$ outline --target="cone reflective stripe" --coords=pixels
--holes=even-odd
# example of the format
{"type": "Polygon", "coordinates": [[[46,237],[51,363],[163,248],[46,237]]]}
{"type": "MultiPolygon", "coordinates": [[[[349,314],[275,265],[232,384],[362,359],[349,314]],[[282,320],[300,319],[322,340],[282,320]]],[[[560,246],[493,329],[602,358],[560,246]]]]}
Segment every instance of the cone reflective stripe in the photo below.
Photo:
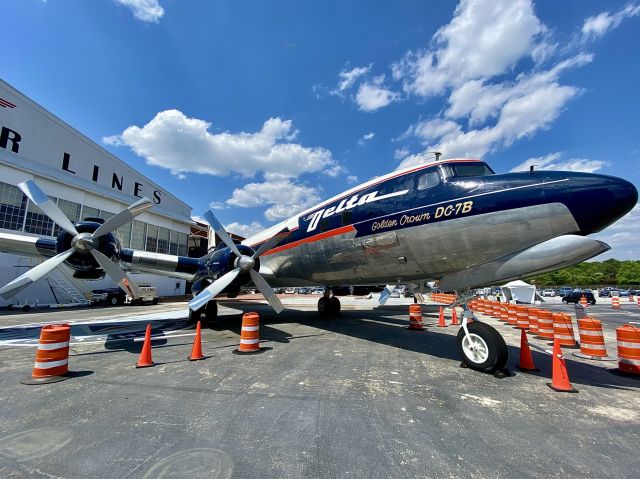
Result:
{"type": "Polygon", "coordinates": [[[444,310],[442,306],[439,309],[439,314],[438,327],[445,327],[447,326],[445,322],[444,315],[444,310]]]}
{"type": "Polygon", "coordinates": [[[195,361],[205,359],[205,357],[202,352],[201,337],[201,323],[202,322],[198,321],[196,327],[196,334],[192,348],[191,355],[187,358],[191,361],[195,361]]]}
{"type": "Polygon", "coordinates": [[[521,329],[520,359],[518,368],[523,371],[539,371],[535,366],[532,355],[529,345],[527,335],[525,329],[521,329]]]}
{"type": "Polygon", "coordinates": [[[553,348],[552,380],[552,382],[546,384],[552,389],[559,392],[569,392],[573,393],[578,392],[570,383],[565,361],[561,348],[559,340],[555,338],[553,348]]]}
{"type": "Polygon", "coordinates": [[[627,324],[620,327],[616,328],[617,347],[618,357],[618,366],[619,370],[625,373],[636,375],[640,375],[640,328],[627,324]]]}
{"type": "Polygon", "coordinates": [[[522,306],[516,306],[516,328],[524,330],[529,328],[529,324],[528,317],[527,308],[522,306]]]}
{"type": "Polygon", "coordinates": [[[456,308],[454,307],[451,312],[451,325],[454,326],[458,325],[460,324],[458,320],[456,308]]]}
{"type": "Polygon", "coordinates": [[[142,350],[138,361],[135,368],[142,368],[154,366],[155,364],[152,359],[151,344],[151,324],[147,324],[145,334],[145,338],[142,350]]]}
{"type": "Polygon", "coordinates": [[[547,339],[554,340],[554,329],[553,312],[546,310],[538,310],[538,338],[543,339],[547,339]]]}
{"type": "Polygon", "coordinates": [[[589,317],[585,317],[577,320],[580,339],[580,352],[574,352],[575,356],[587,359],[594,359],[596,360],[613,359],[608,357],[606,350],[602,326],[600,321],[589,317]]]}
{"type": "Polygon", "coordinates": [[[424,329],[422,319],[422,312],[421,305],[417,304],[410,304],[409,309],[410,323],[408,329],[413,330],[423,331],[424,329]]]}
{"type": "Polygon", "coordinates": [[[532,333],[538,333],[538,311],[540,311],[536,308],[529,308],[527,309],[529,328],[529,332],[532,333]]]}
{"type": "Polygon", "coordinates": [[[612,308],[615,309],[620,309],[620,302],[619,297],[612,297],[612,308]]]}
{"type": "Polygon", "coordinates": [[[517,324],[517,309],[515,305],[509,305],[507,306],[508,310],[508,315],[507,322],[509,325],[516,326],[517,324]]]}
{"type": "Polygon", "coordinates": [[[562,313],[553,313],[554,335],[554,339],[558,340],[560,345],[566,348],[575,348],[578,346],[575,339],[571,317],[562,313]]]}
{"type": "Polygon", "coordinates": [[[24,384],[37,384],[60,381],[68,378],[68,361],[70,337],[70,328],[69,324],[58,324],[56,325],[46,325],[41,330],[37,351],[31,377],[27,378],[21,382],[24,384]]]}
{"type": "Polygon", "coordinates": [[[260,351],[259,338],[259,314],[254,312],[244,313],[242,319],[242,323],[240,339],[240,343],[237,351],[240,353],[254,353],[260,351]]]}
{"type": "Polygon", "coordinates": [[[587,299],[585,295],[582,295],[579,302],[580,302],[581,305],[586,308],[588,307],[588,304],[587,299]]]}

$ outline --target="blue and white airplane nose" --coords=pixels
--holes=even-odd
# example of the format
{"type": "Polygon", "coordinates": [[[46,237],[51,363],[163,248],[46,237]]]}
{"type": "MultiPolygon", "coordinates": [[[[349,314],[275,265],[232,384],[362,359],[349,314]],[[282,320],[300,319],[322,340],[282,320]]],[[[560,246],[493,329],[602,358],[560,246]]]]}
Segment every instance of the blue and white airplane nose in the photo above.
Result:
{"type": "Polygon", "coordinates": [[[568,176],[569,180],[566,185],[567,205],[578,224],[581,233],[586,235],[600,231],[613,223],[633,209],[638,201],[638,191],[633,184],[623,179],[607,175],[574,173],[568,176]]]}

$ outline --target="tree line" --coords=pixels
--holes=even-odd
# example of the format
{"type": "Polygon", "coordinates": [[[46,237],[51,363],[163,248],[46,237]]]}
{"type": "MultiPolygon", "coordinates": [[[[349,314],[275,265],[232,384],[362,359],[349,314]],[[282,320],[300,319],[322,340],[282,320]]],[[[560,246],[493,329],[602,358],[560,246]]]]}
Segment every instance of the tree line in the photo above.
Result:
{"type": "Polygon", "coordinates": [[[585,262],[569,267],[552,272],[542,274],[527,278],[526,281],[537,285],[552,286],[574,285],[577,286],[595,286],[608,285],[629,286],[640,285],[640,261],[621,261],[612,259],[601,262],[585,262]]]}

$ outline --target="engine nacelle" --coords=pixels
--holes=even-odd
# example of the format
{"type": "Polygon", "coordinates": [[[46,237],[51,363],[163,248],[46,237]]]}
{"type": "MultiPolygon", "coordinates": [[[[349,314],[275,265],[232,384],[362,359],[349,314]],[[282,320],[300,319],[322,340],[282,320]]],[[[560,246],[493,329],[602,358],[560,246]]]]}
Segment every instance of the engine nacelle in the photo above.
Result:
{"type": "MultiPolygon", "coordinates": [[[[88,250],[87,251],[75,251],[64,263],[74,271],[74,277],[84,279],[100,279],[104,277],[105,273],[88,250]]],[[[114,261],[118,261],[120,254],[120,242],[113,233],[109,233],[94,239],[96,249],[109,258],[114,261]]],[[[104,221],[102,218],[88,218],[83,221],[73,224],[79,233],[92,233],[96,231],[104,221]]],[[[56,240],[56,250],[58,254],[71,248],[74,235],[62,229],[56,240]]]]}
{"type": "MultiPolygon", "coordinates": [[[[238,258],[229,248],[221,244],[218,248],[211,253],[204,263],[204,267],[196,275],[196,279],[192,286],[192,293],[196,295],[214,281],[223,276],[237,267],[236,262],[238,258]]],[[[240,291],[240,287],[250,281],[250,274],[242,273],[223,290],[222,294],[230,297],[234,297],[238,295],[240,291]]],[[[254,250],[247,246],[238,244],[237,248],[242,255],[251,256],[254,254],[254,250]]],[[[260,264],[259,258],[256,257],[254,269],[259,272],[260,264]]]]}

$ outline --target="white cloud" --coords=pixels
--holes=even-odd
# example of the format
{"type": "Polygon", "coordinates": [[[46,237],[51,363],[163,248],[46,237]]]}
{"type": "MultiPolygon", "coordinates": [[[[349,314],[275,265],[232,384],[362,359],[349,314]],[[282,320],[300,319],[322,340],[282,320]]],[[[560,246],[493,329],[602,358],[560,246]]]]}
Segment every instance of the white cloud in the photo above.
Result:
{"type": "Polygon", "coordinates": [[[384,75],[380,75],[372,80],[371,82],[366,82],[360,85],[356,95],[356,102],[360,110],[368,112],[372,112],[380,108],[385,107],[391,103],[399,100],[401,95],[385,87],[384,82],[384,75]]]}
{"type": "Polygon", "coordinates": [[[420,52],[410,52],[399,62],[393,66],[394,79],[403,79],[405,91],[422,96],[428,96],[441,93],[445,88],[466,82],[471,79],[488,78],[504,73],[523,57],[532,55],[536,37],[546,30],[535,15],[530,0],[462,0],[457,7],[450,23],[437,31],[433,38],[434,46],[420,52]]]}
{"type": "Polygon", "coordinates": [[[236,222],[234,222],[224,226],[228,233],[229,232],[246,238],[261,231],[265,229],[265,226],[255,221],[248,225],[247,225],[236,222]]]}
{"type": "Polygon", "coordinates": [[[363,146],[367,143],[366,142],[374,138],[375,137],[375,133],[374,132],[370,132],[366,134],[358,140],[358,145],[363,146]]]}
{"type": "Polygon", "coordinates": [[[190,172],[222,176],[235,172],[247,176],[252,176],[259,172],[280,177],[296,177],[303,173],[325,170],[330,175],[337,175],[342,169],[332,158],[331,152],[321,147],[311,148],[290,142],[298,135],[290,120],[271,118],[265,121],[260,131],[253,133],[242,132],[236,133],[225,132],[216,134],[210,133],[211,124],[203,120],[188,117],[178,110],[167,110],[158,113],[151,121],[142,127],[130,126],[120,135],[102,138],[105,143],[116,146],[127,145],[137,154],[145,159],[147,164],[168,169],[175,175],[190,172]]]}
{"type": "Polygon", "coordinates": [[[164,14],[164,9],[159,4],[158,0],[114,0],[118,3],[131,9],[135,18],[144,22],[151,23],[158,23],[164,14]]]}
{"type": "Polygon", "coordinates": [[[346,180],[348,184],[353,184],[358,183],[359,179],[358,180],[358,176],[352,175],[348,175],[350,176],[347,176],[346,180]]]}
{"type": "Polygon", "coordinates": [[[368,67],[356,67],[350,70],[342,69],[338,75],[339,79],[338,85],[336,89],[331,91],[330,93],[336,95],[341,95],[348,89],[352,87],[359,78],[367,74],[373,68],[371,63],[368,67]]]}
{"type": "Polygon", "coordinates": [[[318,191],[312,187],[295,183],[290,180],[280,180],[266,181],[262,183],[250,183],[241,188],[234,190],[231,198],[225,202],[230,205],[241,207],[256,207],[266,205],[271,205],[265,212],[266,219],[272,221],[287,218],[319,202],[320,198],[318,191]]]}
{"type": "Polygon", "coordinates": [[[584,22],[582,28],[583,39],[596,38],[603,36],[606,32],[619,26],[622,21],[626,18],[634,17],[640,15],[640,4],[636,2],[631,2],[613,15],[606,11],[594,16],[587,18],[584,22]]]}
{"type": "Polygon", "coordinates": [[[563,153],[557,152],[541,157],[530,158],[512,169],[511,172],[528,171],[530,166],[534,166],[536,170],[549,170],[570,171],[592,173],[597,171],[608,165],[606,161],[583,159],[570,159],[566,161],[559,161],[563,153]]]}
{"type": "Polygon", "coordinates": [[[225,203],[219,202],[214,201],[209,204],[209,208],[212,209],[218,210],[225,209],[226,207],[225,203]]]}
{"type": "Polygon", "coordinates": [[[397,160],[402,160],[408,156],[409,156],[410,152],[410,150],[406,147],[401,147],[403,148],[396,149],[394,152],[394,159],[397,160]]]}

